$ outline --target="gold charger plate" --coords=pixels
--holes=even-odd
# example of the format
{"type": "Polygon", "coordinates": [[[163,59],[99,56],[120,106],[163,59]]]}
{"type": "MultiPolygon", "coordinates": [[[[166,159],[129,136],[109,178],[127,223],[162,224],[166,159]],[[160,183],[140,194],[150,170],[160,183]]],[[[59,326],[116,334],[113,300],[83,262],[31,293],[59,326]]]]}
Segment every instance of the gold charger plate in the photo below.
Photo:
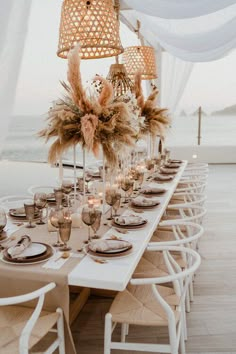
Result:
{"type": "Polygon", "coordinates": [[[28,264],[35,264],[43,262],[47,260],[53,256],[54,252],[53,248],[49,245],[44,243],[37,242],[42,245],[46,246],[46,251],[42,254],[28,257],[20,258],[16,258],[12,259],[10,255],[8,254],[7,249],[2,252],[2,256],[1,260],[6,263],[11,264],[25,265],[28,264]]]}
{"type": "Polygon", "coordinates": [[[126,229],[135,229],[142,228],[147,224],[147,220],[145,218],[141,224],[133,225],[134,224],[130,225],[122,225],[118,223],[117,223],[113,220],[111,221],[113,222],[111,222],[113,226],[126,229]]]}

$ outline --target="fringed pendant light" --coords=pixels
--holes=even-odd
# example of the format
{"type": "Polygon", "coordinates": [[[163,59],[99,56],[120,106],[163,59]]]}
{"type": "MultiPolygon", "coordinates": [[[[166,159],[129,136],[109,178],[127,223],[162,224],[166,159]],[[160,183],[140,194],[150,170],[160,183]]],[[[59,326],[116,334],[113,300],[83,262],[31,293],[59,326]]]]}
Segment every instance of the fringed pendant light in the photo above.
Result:
{"type": "Polygon", "coordinates": [[[92,59],[116,56],[123,52],[123,47],[122,47],[119,35],[119,20],[118,22],[116,7],[119,6],[118,0],[115,1],[115,6],[113,4],[113,0],[64,0],[62,5],[59,40],[57,55],[63,58],[67,58],[69,50],[74,47],[78,43],[80,43],[81,49],[80,51],[82,59],[92,59]]]}
{"type": "MultiPolygon", "coordinates": [[[[157,78],[157,73],[155,56],[155,52],[153,47],[149,46],[145,46],[142,44],[138,46],[132,46],[125,48],[123,55],[123,62],[125,66],[129,76],[133,80],[136,74],[139,70],[142,73],[141,78],[143,80],[149,80],[157,78]]],[[[140,38],[140,21],[137,21],[137,30],[135,31],[137,34],[139,40],[140,38]]]]}
{"type": "Polygon", "coordinates": [[[121,96],[130,91],[132,92],[133,90],[134,85],[130,78],[129,78],[126,70],[124,64],[115,63],[117,64],[111,64],[110,69],[107,78],[108,81],[110,81],[113,87],[114,96],[117,97],[121,96]]]}

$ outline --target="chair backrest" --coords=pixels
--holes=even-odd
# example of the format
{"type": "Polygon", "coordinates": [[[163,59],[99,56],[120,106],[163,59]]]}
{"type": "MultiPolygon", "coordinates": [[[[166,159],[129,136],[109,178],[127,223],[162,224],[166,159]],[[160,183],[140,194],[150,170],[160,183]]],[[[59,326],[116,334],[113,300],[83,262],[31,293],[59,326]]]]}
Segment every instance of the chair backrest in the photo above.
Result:
{"type": "Polygon", "coordinates": [[[175,201],[175,203],[174,203],[171,201],[169,205],[171,207],[172,205],[176,206],[197,205],[202,206],[204,205],[207,198],[206,197],[204,193],[197,193],[193,192],[187,193],[180,193],[176,192],[178,193],[174,193],[173,197],[175,201]]]}
{"type": "MultiPolygon", "coordinates": [[[[148,251],[153,248],[154,248],[159,245],[160,246],[164,245],[167,246],[181,246],[179,245],[189,246],[193,244],[195,245],[196,241],[203,235],[204,231],[203,227],[200,225],[196,223],[192,222],[183,222],[175,221],[173,220],[172,224],[167,226],[163,226],[161,227],[161,231],[165,231],[165,227],[166,228],[168,232],[171,227],[173,235],[173,240],[163,241],[153,242],[149,242],[147,248],[148,251]]],[[[157,229],[157,235],[158,233],[158,227],[157,229]]]]}
{"type": "Polygon", "coordinates": [[[20,353],[28,353],[29,341],[30,335],[39,317],[42,310],[45,296],[46,293],[50,291],[56,287],[56,284],[52,282],[43,287],[32,292],[27,294],[16,296],[4,298],[0,298],[0,306],[5,306],[14,305],[30,301],[38,298],[38,302],[34,310],[23,329],[19,340],[19,348],[21,348],[20,353]]]}
{"type": "Polygon", "coordinates": [[[0,198],[0,204],[4,209],[8,211],[11,208],[19,208],[23,206],[25,201],[32,200],[32,195],[11,195],[7,196],[0,198]]]}
{"type": "Polygon", "coordinates": [[[189,248],[177,246],[171,246],[159,245],[157,244],[149,250],[155,252],[161,253],[165,262],[166,268],[168,269],[169,275],[162,276],[150,278],[133,278],[129,281],[131,285],[145,285],[150,284],[152,287],[152,291],[156,299],[161,305],[166,313],[167,313],[168,319],[172,317],[173,319],[173,310],[167,303],[159,293],[157,285],[168,283],[173,283],[176,295],[180,297],[180,301],[182,304],[184,303],[187,290],[192,277],[200,265],[201,261],[201,258],[197,252],[189,248]],[[186,259],[187,259],[187,263],[185,268],[183,270],[176,262],[174,257],[171,252],[178,253],[186,259]]]}
{"type": "Polygon", "coordinates": [[[34,195],[36,193],[44,193],[49,194],[54,192],[54,188],[56,188],[56,186],[42,185],[33,185],[28,188],[28,193],[32,195],[34,195]]]}
{"type": "Polygon", "coordinates": [[[198,193],[202,193],[204,192],[207,185],[208,184],[204,181],[200,181],[192,180],[187,182],[187,186],[183,187],[177,187],[175,191],[176,192],[184,192],[189,193],[193,192],[198,193]]]}
{"type": "Polygon", "coordinates": [[[181,206],[176,205],[172,205],[171,207],[168,206],[166,210],[171,212],[172,211],[178,211],[178,212],[177,216],[176,213],[171,220],[171,215],[169,215],[169,218],[165,220],[160,220],[162,221],[158,224],[161,226],[168,226],[172,225],[173,222],[177,222],[178,220],[181,224],[182,221],[189,222],[191,221],[196,223],[201,224],[204,217],[206,213],[206,209],[204,207],[200,206],[185,205],[181,206]]]}

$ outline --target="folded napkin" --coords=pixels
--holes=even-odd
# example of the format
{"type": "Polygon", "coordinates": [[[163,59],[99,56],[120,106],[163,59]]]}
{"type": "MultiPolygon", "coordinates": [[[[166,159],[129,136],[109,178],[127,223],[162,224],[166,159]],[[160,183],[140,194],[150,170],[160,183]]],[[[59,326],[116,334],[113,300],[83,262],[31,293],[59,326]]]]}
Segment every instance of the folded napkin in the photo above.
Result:
{"type": "Polygon", "coordinates": [[[123,216],[115,217],[115,222],[120,225],[134,225],[141,224],[144,220],[143,218],[137,215],[125,215],[123,216]]]}
{"type": "Polygon", "coordinates": [[[138,198],[133,199],[132,204],[136,206],[153,206],[158,204],[159,202],[155,199],[156,200],[147,198],[140,196],[136,197],[138,198]]]}
{"type": "Polygon", "coordinates": [[[130,248],[131,246],[132,245],[128,242],[123,240],[115,240],[103,239],[105,240],[93,241],[89,244],[89,249],[94,252],[104,252],[126,248],[130,248]]]}
{"type": "Polygon", "coordinates": [[[163,193],[167,190],[163,189],[165,188],[151,187],[148,186],[143,188],[139,191],[142,193],[147,194],[156,194],[163,193]]]}
{"type": "Polygon", "coordinates": [[[23,235],[19,241],[18,241],[16,245],[12,247],[8,250],[8,254],[14,259],[14,258],[18,258],[19,256],[24,250],[30,246],[32,242],[30,237],[27,235],[23,235]]]}

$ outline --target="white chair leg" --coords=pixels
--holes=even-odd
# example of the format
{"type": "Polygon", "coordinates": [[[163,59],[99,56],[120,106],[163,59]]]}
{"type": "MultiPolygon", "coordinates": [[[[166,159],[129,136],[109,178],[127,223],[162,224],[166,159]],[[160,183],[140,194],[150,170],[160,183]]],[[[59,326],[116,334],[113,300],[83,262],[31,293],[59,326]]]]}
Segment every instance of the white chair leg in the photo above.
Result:
{"type": "Polygon", "coordinates": [[[56,310],[60,315],[57,321],[57,327],[59,342],[59,354],[64,354],[66,353],[65,350],[64,328],[63,313],[61,309],[59,308],[56,310]]]}
{"type": "MultiPolygon", "coordinates": [[[[180,352],[181,354],[185,354],[185,347],[184,328],[183,329],[181,330],[180,339],[180,352]]],[[[183,323],[183,328],[184,326],[184,325],[183,323]]]]}
{"type": "Polygon", "coordinates": [[[192,278],[189,285],[189,290],[190,302],[193,302],[194,301],[193,286],[193,278],[192,278]]]}
{"type": "Polygon", "coordinates": [[[190,311],[190,300],[189,293],[189,289],[188,287],[186,294],[185,304],[186,306],[185,305],[186,311],[188,314],[190,311]]]}
{"type": "Polygon", "coordinates": [[[169,338],[171,350],[171,354],[178,354],[178,345],[176,331],[176,326],[175,321],[172,320],[168,327],[169,327],[169,338]]]}
{"type": "Polygon", "coordinates": [[[107,313],[105,317],[105,324],[104,341],[104,354],[110,354],[111,352],[111,347],[110,349],[111,344],[112,328],[112,315],[109,313],[107,313]]]}
{"type": "Polygon", "coordinates": [[[127,324],[123,323],[125,324],[121,324],[121,342],[125,342],[127,333],[127,324]]]}

